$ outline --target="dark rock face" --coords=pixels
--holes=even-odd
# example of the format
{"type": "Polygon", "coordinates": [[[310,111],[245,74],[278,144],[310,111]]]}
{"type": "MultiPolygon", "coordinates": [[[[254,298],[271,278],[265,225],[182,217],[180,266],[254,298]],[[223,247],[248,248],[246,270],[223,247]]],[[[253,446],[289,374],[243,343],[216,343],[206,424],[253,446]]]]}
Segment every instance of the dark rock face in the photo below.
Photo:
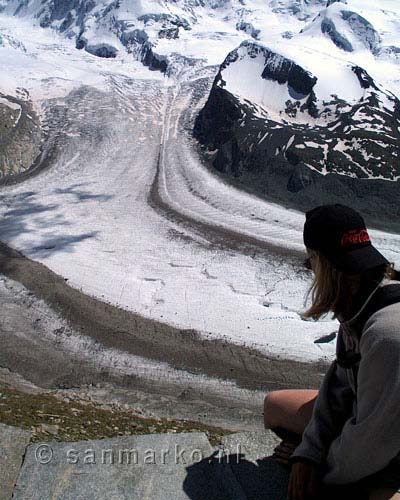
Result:
{"type": "Polygon", "coordinates": [[[90,44],[86,45],[86,51],[90,53],[99,57],[106,58],[115,58],[117,54],[117,49],[107,44],[89,45],[90,44]]]}
{"type": "Polygon", "coordinates": [[[306,20],[310,18],[310,14],[303,8],[306,6],[312,4],[320,4],[322,8],[326,4],[326,0],[288,0],[284,2],[277,0],[274,3],[273,12],[281,14],[290,14],[295,16],[301,20],[306,20]]]}
{"type": "MultiPolygon", "coordinates": [[[[43,2],[43,8],[37,13],[36,17],[40,19],[40,27],[50,27],[54,21],[63,21],[59,29],[62,33],[66,31],[73,25],[82,26],[83,19],[83,15],[93,9],[95,6],[94,0],[85,1],[83,0],[53,0],[49,2],[43,2]],[[75,17],[71,14],[74,9],[76,13],[75,17]]],[[[14,15],[18,15],[19,11],[26,6],[21,3],[14,15]]]]}
{"type": "MultiPolygon", "coordinates": [[[[266,48],[263,52],[265,56],[265,67],[262,74],[262,78],[273,80],[281,84],[287,83],[288,87],[294,91],[300,98],[310,94],[317,81],[317,78],[307,71],[302,68],[291,60],[277,54],[266,48]]],[[[244,46],[248,45],[246,41],[244,46]]]]}
{"type": "MultiPolygon", "coordinates": [[[[165,56],[162,56],[155,53],[153,49],[153,44],[151,43],[147,34],[143,29],[133,29],[125,25],[125,23],[120,21],[116,25],[117,34],[121,42],[132,55],[152,70],[156,70],[165,73],[168,67],[168,61],[165,56]]],[[[178,28],[177,27],[170,29],[165,29],[163,33],[159,32],[159,37],[172,38],[178,35],[178,28]]]]}
{"type": "Polygon", "coordinates": [[[74,19],[70,11],[65,18],[60,26],[60,32],[63,32],[69,29],[72,25],[74,21],[74,19]]]}
{"type": "MultiPolygon", "coordinates": [[[[364,98],[351,104],[335,96],[328,102],[317,101],[314,90],[317,79],[299,66],[267,49],[265,53],[265,66],[262,76],[283,86],[291,86],[303,96],[302,103],[294,98],[286,103],[286,109],[279,122],[269,118],[268,108],[263,118],[258,107],[231,94],[224,80],[224,69],[231,64],[238,64],[238,50],[234,51],[226,58],[215,80],[207,102],[197,118],[194,131],[194,135],[204,147],[213,152],[213,166],[236,185],[271,200],[304,210],[321,203],[347,203],[359,209],[375,224],[382,223],[382,217],[400,227],[400,203],[400,128],[400,101],[393,95],[380,89],[366,71],[356,65],[351,69],[356,75],[364,92],[364,98]],[[318,119],[317,124],[311,126],[305,121],[291,121],[291,117],[296,116],[302,112],[318,119]]],[[[247,57],[255,57],[256,51],[254,46],[247,57]]]]}
{"type": "Polygon", "coordinates": [[[353,47],[349,40],[338,31],[334,23],[331,19],[323,19],[321,26],[321,31],[329,36],[335,45],[341,49],[349,52],[353,52],[353,47]]]}
{"type": "Polygon", "coordinates": [[[138,44],[141,45],[148,41],[148,36],[145,31],[138,29],[133,29],[135,30],[127,31],[122,31],[120,38],[120,39],[124,46],[125,46],[131,49],[132,45],[138,44]]]}
{"type": "Polygon", "coordinates": [[[371,23],[357,13],[351,11],[343,10],[341,13],[342,17],[348,24],[353,32],[362,43],[370,50],[375,54],[378,53],[381,47],[381,39],[379,34],[372,25],[371,23]]]}
{"type": "Polygon", "coordinates": [[[179,17],[180,16],[175,16],[167,14],[146,14],[138,17],[138,21],[143,21],[145,25],[154,22],[161,22],[164,24],[163,28],[169,28],[173,26],[182,28],[186,30],[191,30],[190,25],[187,20],[179,17]]]}
{"type": "MultiPolygon", "coordinates": [[[[232,95],[215,85],[210,95],[206,105],[201,112],[195,124],[195,134],[203,143],[208,145],[210,149],[216,149],[232,139],[232,132],[242,115],[242,111],[240,106],[232,95]]],[[[220,165],[222,163],[218,160],[220,165]]]]}
{"type": "MultiPolygon", "coordinates": [[[[115,30],[122,44],[127,48],[128,52],[132,54],[146,66],[153,70],[160,71],[166,74],[168,67],[168,60],[165,56],[154,53],[154,46],[149,39],[147,34],[143,29],[133,28],[129,26],[123,21],[117,21],[115,24],[115,30]]],[[[158,38],[176,39],[179,38],[179,29],[190,30],[191,28],[187,20],[179,17],[167,14],[153,14],[149,13],[138,17],[138,21],[143,22],[145,26],[148,24],[152,25],[159,24],[161,28],[158,32],[158,38]]]]}
{"type": "Polygon", "coordinates": [[[260,30],[259,29],[255,29],[252,23],[241,21],[236,24],[236,29],[239,31],[243,31],[248,35],[257,40],[259,39],[260,30]]]}
{"type": "Polygon", "coordinates": [[[173,28],[167,28],[163,29],[158,32],[158,37],[160,38],[173,39],[177,39],[179,36],[179,28],[177,27],[173,28]]]}
{"type": "Polygon", "coordinates": [[[160,71],[164,73],[167,71],[168,64],[167,60],[164,56],[160,56],[154,53],[152,49],[152,45],[150,42],[146,42],[141,46],[140,53],[140,59],[145,66],[149,67],[149,69],[154,70],[160,71]]]}
{"type": "Polygon", "coordinates": [[[53,0],[53,3],[51,11],[51,18],[50,16],[51,21],[65,19],[69,15],[71,15],[71,10],[79,8],[80,0],[53,0]]]}
{"type": "Polygon", "coordinates": [[[400,47],[394,46],[385,46],[381,48],[379,52],[380,57],[382,58],[382,56],[396,61],[400,60],[400,47]]]}
{"type": "Polygon", "coordinates": [[[370,76],[365,70],[358,66],[353,66],[352,70],[356,75],[359,81],[361,87],[365,89],[371,88],[379,92],[379,90],[374,81],[370,76]]]}
{"type": "Polygon", "coordinates": [[[17,8],[14,13],[15,16],[19,15],[20,12],[29,4],[29,0],[21,0],[17,8]]]}
{"type": "MultiPolygon", "coordinates": [[[[372,25],[371,23],[357,13],[349,10],[341,10],[340,13],[341,18],[345,21],[351,34],[368,49],[374,54],[379,54],[381,47],[381,39],[379,34],[372,25]]],[[[338,48],[347,52],[353,52],[354,48],[348,37],[337,28],[333,19],[328,14],[321,20],[321,31],[329,37],[338,48]]],[[[331,5],[332,2],[327,5],[331,5]]]]}
{"type": "Polygon", "coordinates": [[[95,0],[89,0],[85,1],[81,1],[76,11],[76,24],[82,31],[84,28],[85,16],[95,8],[96,4],[95,0]]]}
{"type": "MultiPolygon", "coordinates": [[[[76,41],[77,47],[82,48],[86,47],[80,43],[80,36],[84,31],[85,16],[96,6],[95,0],[52,0],[48,1],[42,1],[42,7],[37,13],[35,17],[40,20],[40,26],[44,28],[51,27],[54,22],[63,21],[57,29],[63,33],[70,34],[71,37],[76,35],[75,28],[79,34],[76,41]]],[[[18,7],[13,15],[19,15],[28,6],[29,1],[19,3],[18,7]]],[[[115,7],[116,2],[113,2],[112,6],[115,7]]]]}
{"type": "Polygon", "coordinates": [[[293,92],[295,98],[302,98],[312,93],[312,90],[317,81],[316,77],[298,65],[293,61],[285,57],[274,52],[266,47],[257,44],[250,41],[245,41],[240,45],[239,49],[236,49],[229,54],[221,65],[221,69],[216,78],[219,81],[223,80],[221,76],[221,71],[239,59],[238,50],[243,47],[247,52],[250,58],[254,58],[261,54],[265,60],[265,66],[261,76],[265,79],[275,81],[280,84],[287,84],[290,92],[293,92]]]}
{"type": "Polygon", "coordinates": [[[400,53],[400,47],[394,46],[385,46],[387,47],[382,47],[382,50],[380,51],[384,51],[388,53],[392,53],[397,55],[397,57],[400,53]]]}
{"type": "Polygon", "coordinates": [[[81,37],[76,40],[76,48],[79,50],[86,48],[87,42],[87,40],[85,38],[81,37]]]}

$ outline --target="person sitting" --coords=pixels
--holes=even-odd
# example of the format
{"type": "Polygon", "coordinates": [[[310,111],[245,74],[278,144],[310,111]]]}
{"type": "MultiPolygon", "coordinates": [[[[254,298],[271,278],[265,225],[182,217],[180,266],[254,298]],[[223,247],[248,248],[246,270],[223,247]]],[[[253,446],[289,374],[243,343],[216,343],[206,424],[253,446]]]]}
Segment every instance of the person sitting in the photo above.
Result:
{"type": "Polygon", "coordinates": [[[284,441],[274,450],[276,459],[291,466],[288,494],[288,500],[305,500],[309,498],[328,498],[321,491],[354,491],[352,498],[365,498],[371,500],[400,499],[400,289],[399,274],[389,262],[372,244],[363,217],[351,208],[337,204],[317,207],[306,213],[303,236],[314,278],[309,294],[312,304],[304,314],[304,318],[318,319],[331,312],[340,324],[336,346],[336,358],[328,369],[319,390],[286,390],[274,391],[266,395],[264,403],[264,423],[266,428],[275,431],[284,441]]]}

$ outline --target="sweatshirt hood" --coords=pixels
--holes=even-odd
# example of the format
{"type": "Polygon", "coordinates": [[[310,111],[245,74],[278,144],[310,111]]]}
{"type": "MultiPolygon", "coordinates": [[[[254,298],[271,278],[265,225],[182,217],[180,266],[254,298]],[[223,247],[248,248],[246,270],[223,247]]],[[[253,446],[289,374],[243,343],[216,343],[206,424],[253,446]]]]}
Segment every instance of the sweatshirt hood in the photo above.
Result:
{"type": "Polygon", "coordinates": [[[386,286],[394,282],[388,278],[384,277],[366,298],[355,314],[349,319],[345,321],[342,321],[339,316],[338,319],[343,329],[350,333],[354,330],[354,328],[357,324],[357,322],[360,318],[361,314],[365,309],[379,288],[386,286]]]}

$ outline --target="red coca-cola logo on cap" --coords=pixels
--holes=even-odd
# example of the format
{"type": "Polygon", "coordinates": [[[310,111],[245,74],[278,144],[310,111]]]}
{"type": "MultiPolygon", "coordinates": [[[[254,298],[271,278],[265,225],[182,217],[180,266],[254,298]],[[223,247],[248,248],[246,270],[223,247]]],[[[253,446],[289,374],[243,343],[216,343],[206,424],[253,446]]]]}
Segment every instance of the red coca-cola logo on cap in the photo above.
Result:
{"type": "Polygon", "coordinates": [[[350,230],[345,233],[344,234],[341,239],[341,247],[346,247],[354,245],[363,243],[370,242],[370,238],[368,233],[366,229],[356,230],[358,229],[354,230],[350,230]]]}

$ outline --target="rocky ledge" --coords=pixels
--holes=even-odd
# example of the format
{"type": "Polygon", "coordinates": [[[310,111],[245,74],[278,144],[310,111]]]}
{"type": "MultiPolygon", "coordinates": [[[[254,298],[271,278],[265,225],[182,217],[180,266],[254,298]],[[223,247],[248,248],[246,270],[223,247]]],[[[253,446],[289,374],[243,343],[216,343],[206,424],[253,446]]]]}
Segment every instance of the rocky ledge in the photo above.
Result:
{"type": "Polygon", "coordinates": [[[6,95],[0,93],[0,178],[9,177],[27,170],[35,160],[39,153],[42,138],[42,134],[39,120],[31,105],[27,99],[27,95],[20,91],[20,98],[6,95]]]}
{"type": "Polygon", "coordinates": [[[274,448],[279,442],[274,434],[268,431],[234,434],[223,438],[217,447],[213,447],[203,433],[168,434],[132,436],[92,441],[30,443],[30,433],[16,428],[0,424],[0,479],[3,486],[0,496],[0,500],[21,500],[27,498],[45,500],[54,498],[96,500],[116,498],[122,499],[183,500],[245,500],[267,498],[274,500],[285,500],[288,480],[288,469],[282,467],[271,457],[274,448]]]}

